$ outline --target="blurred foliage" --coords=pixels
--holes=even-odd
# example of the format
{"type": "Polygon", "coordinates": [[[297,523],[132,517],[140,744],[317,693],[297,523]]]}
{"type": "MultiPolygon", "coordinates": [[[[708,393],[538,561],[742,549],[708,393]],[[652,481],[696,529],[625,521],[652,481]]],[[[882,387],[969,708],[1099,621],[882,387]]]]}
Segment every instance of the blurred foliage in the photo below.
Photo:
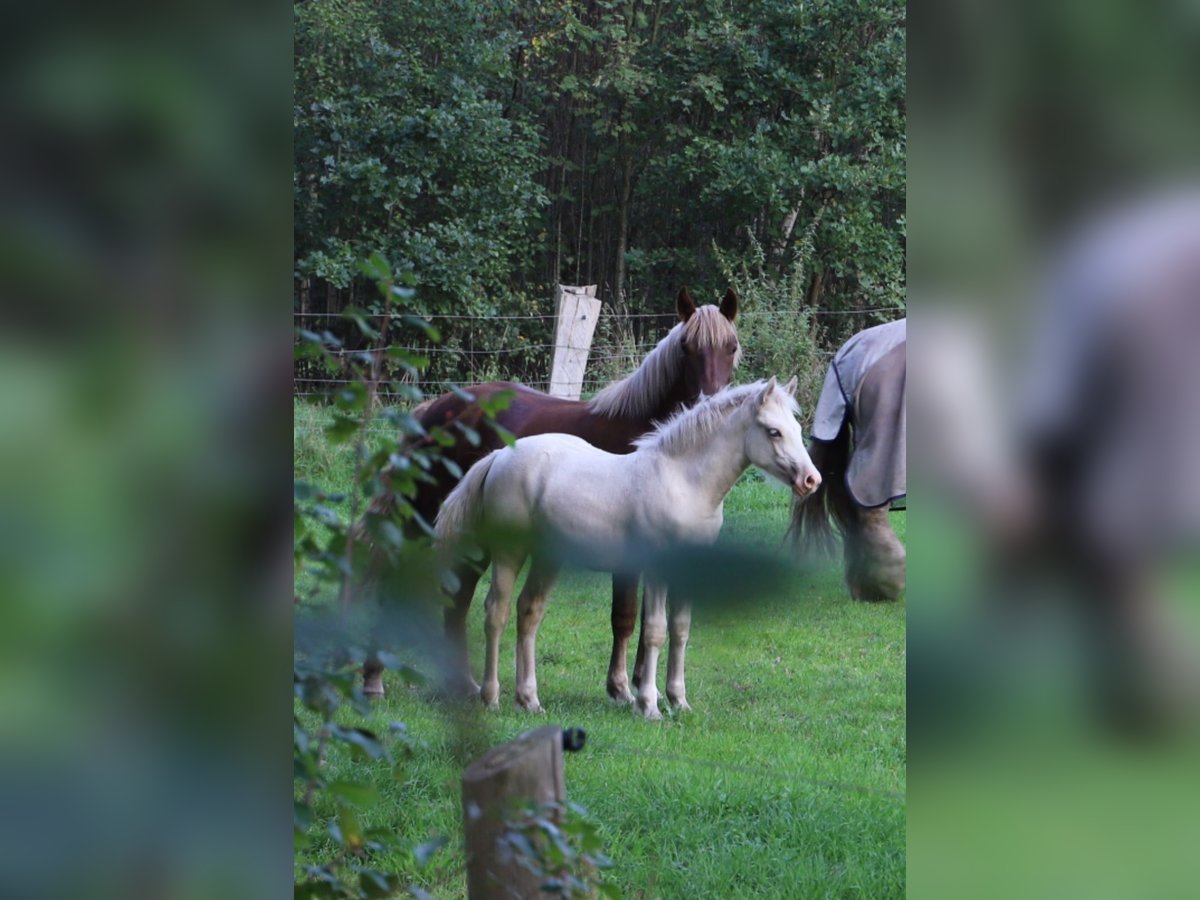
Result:
{"type": "MultiPolygon", "coordinates": [[[[905,7],[899,0],[882,0],[666,4],[593,0],[585,4],[407,0],[309,0],[295,5],[295,237],[296,310],[334,316],[372,292],[354,271],[353,261],[378,247],[399,270],[411,271],[422,290],[415,309],[428,314],[546,315],[555,283],[598,284],[600,297],[620,312],[662,313],[682,283],[716,293],[727,275],[721,257],[761,278],[790,278],[804,256],[803,306],[827,311],[903,306],[905,272],[905,7]]],[[[505,373],[531,381],[544,380],[548,327],[501,321],[482,331],[451,320],[445,328],[445,346],[461,354],[438,354],[429,377],[486,377],[469,353],[528,343],[531,351],[506,358],[505,373]]]]}
{"type": "Polygon", "coordinates": [[[501,840],[505,852],[513,854],[520,864],[542,879],[542,888],[546,893],[567,898],[589,898],[595,896],[619,898],[623,895],[616,885],[603,880],[602,872],[612,867],[612,861],[602,852],[603,843],[595,823],[588,818],[587,810],[578,804],[569,802],[562,804],[550,802],[541,806],[522,809],[506,820],[507,829],[501,840]]]}
{"type": "MultiPolygon", "coordinates": [[[[440,333],[421,318],[396,311],[415,296],[408,276],[396,276],[381,254],[373,254],[359,270],[376,284],[382,312],[379,327],[354,308],[343,315],[369,343],[343,358],[344,342],[331,332],[300,331],[297,355],[317,360],[348,359],[358,377],[337,392],[323,438],[330,444],[352,448],[353,472],[348,491],[340,494],[301,479],[294,482],[294,545],[298,587],[293,667],[294,845],[305,861],[297,866],[295,896],[354,898],[391,896],[404,889],[422,897],[420,886],[406,885],[380,861],[394,851],[408,849],[420,867],[448,841],[443,835],[411,848],[401,847],[392,828],[367,825],[381,795],[376,774],[382,766],[401,778],[407,777],[402,757],[420,746],[402,722],[392,722],[386,735],[366,726],[371,712],[360,674],[368,652],[407,684],[424,685],[427,676],[380,646],[419,647],[436,662],[440,642],[441,572],[433,548],[420,536],[431,529],[409,502],[436,467],[463,474],[442,450],[460,440],[479,443],[479,433],[461,424],[427,429],[405,409],[380,407],[378,397],[382,384],[414,402],[421,399],[419,388],[392,380],[420,374],[429,361],[389,345],[392,328],[415,327],[436,343],[440,333]],[[354,779],[327,777],[324,761],[330,753],[348,753],[352,759],[376,764],[354,779]],[[376,417],[387,423],[381,440],[370,427],[376,417]]],[[[604,864],[595,827],[575,810],[556,826],[540,815],[513,824],[509,849],[528,852],[528,864],[554,880],[566,896],[583,896],[599,879],[594,872],[604,864]]],[[[460,742],[463,753],[475,753],[490,740],[479,722],[460,723],[471,735],[460,742]]],[[[502,392],[480,406],[490,421],[511,399],[502,392]]]]}
{"type": "MultiPolygon", "coordinates": [[[[359,378],[343,387],[334,398],[335,412],[324,433],[330,444],[350,444],[354,451],[353,481],[347,497],[297,479],[294,489],[295,567],[309,582],[305,604],[297,607],[293,685],[300,709],[294,714],[293,735],[295,797],[294,846],[322,859],[303,866],[296,897],[375,897],[395,894],[401,887],[395,874],[382,869],[374,860],[397,846],[391,829],[365,826],[366,815],[379,798],[378,788],[369,778],[331,781],[323,772],[326,755],[338,747],[358,759],[386,762],[402,775],[394,757],[396,747],[411,752],[415,744],[402,723],[391,723],[391,740],[360,724],[347,725],[347,716],[364,722],[370,713],[359,673],[380,622],[363,595],[368,590],[375,554],[383,553],[391,564],[408,557],[387,584],[401,587],[400,603],[431,603],[437,593],[419,573],[432,567],[427,547],[408,548],[403,526],[414,514],[404,498],[414,496],[418,481],[439,459],[440,440],[421,441],[430,436],[410,414],[386,410],[381,413],[395,431],[377,449],[370,446],[370,425],[377,412],[377,389],[392,373],[417,374],[426,361],[421,357],[387,348],[391,327],[417,326],[434,341],[439,335],[421,319],[395,312],[397,302],[410,300],[414,291],[375,253],[360,270],[376,283],[383,312],[379,327],[352,308],[344,314],[369,343],[367,348],[349,356],[359,378]],[[333,814],[323,818],[323,840],[318,846],[313,838],[319,809],[327,809],[331,799],[333,814]],[[370,501],[396,492],[396,499],[382,507],[370,501]]],[[[322,359],[343,350],[343,343],[331,333],[302,332],[298,354],[322,359]]],[[[420,684],[424,676],[389,653],[380,653],[377,658],[407,681],[420,684]]],[[[413,851],[425,860],[444,839],[413,851]]],[[[419,391],[411,386],[397,386],[419,400],[419,391]]]]}
{"type": "Polygon", "coordinates": [[[291,643],[286,488],[276,473],[287,426],[289,336],[269,324],[286,262],[289,152],[287,18],[250,4],[224,9],[174,6],[140,10],[137,18],[85,5],[24,7],[7,16],[0,108],[5,127],[0,174],[0,276],[4,325],[0,345],[0,586],[4,599],[0,622],[0,894],[11,897],[277,897],[287,884],[277,827],[279,738],[287,723],[280,698],[291,643]]]}

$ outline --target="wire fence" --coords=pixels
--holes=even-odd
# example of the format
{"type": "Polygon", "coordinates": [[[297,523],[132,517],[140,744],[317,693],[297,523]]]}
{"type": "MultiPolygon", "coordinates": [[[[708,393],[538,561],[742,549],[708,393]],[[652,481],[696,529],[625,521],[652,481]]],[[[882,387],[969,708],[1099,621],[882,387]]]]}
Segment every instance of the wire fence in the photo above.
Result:
{"type": "MultiPolygon", "coordinates": [[[[432,324],[447,323],[443,327],[454,332],[443,343],[435,343],[411,325],[402,332],[406,337],[381,349],[424,357],[431,362],[421,378],[395,372],[380,385],[379,396],[384,403],[406,402],[401,388],[418,388],[426,395],[444,393],[453,387],[500,380],[514,380],[540,391],[549,390],[555,316],[547,314],[485,316],[449,314],[433,314],[420,317],[432,324]]],[[[673,313],[611,313],[601,317],[590,350],[581,392],[585,398],[635,369],[678,319],[673,313]]],[[[351,364],[367,347],[328,349],[334,368],[303,360],[294,366],[293,397],[306,400],[326,400],[344,386],[358,380],[351,364]]],[[[342,312],[293,312],[296,328],[320,333],[324,325],[347,323],[342,312]]],[[[808,314],[825,323],[898,312],[894,307],[873,307],[854,310],[813,310],[808,314]]],[[[737,321],[768,327],[784,315],[771,311],[742,311],[737,321]]],[[[382,313],[361,313],[361,317],[372,322],[386,318],[382,313]]],[[[831,349],[821,354],[824,361],[831,359],[835,351],[831,349]]]]}

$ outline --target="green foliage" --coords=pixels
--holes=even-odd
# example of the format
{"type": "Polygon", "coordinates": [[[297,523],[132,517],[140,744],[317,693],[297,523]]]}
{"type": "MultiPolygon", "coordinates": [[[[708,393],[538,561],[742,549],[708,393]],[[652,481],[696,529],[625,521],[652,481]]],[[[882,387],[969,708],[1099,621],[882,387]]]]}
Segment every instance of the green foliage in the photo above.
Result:
{"type": "MultiPolygon", "coordinates": [[[[823,310],[903,308],[905,271],[905,8],[901,0],[758,0],[673,4],[596,0],[590,4],[407,0],[311,0],[296,5],[295,126],[295,265],[301,295],[336,312],[360,301],[354,261],[376,246],[419,283],[421,312],[501,316],[546,315],[555,282],[599,285],[599,297],[625,313],[666,312],[681,283],[717,294],[729,263],[757,278],[791,279],[803,258],[806,305],[823,310]],[[328,283],[339,290],[326,298],[318,288],[328,283]]],[[[548,326],[501,318],[484,329],[451,319],[429,378],[470,381],[505,376],[540,382],[546,378],[548,326]]]]}
{"type": "Polygon", "coordinates": [[[294,145],[295,249],[297,275],[347,287],[357,274],[354,262],[380,246],[399,266],[419,273],[423,311],[488,313],[490,293],[506,283],[515,258],[528,250],[529,220],[545,200],[536,182],[538,137],[527,122],[506,116],[500,99],[511,89],[503,74],[515,35],[499,21],[483,19],[479,4],[351,0],[311,0],[296,4],[294,145]]]}
{"type": "Polygon", "coordinates": [[[739,335],[743,348],[742,378],[749,379],[777,376],[785,380],[794,375],[798,378],[796,395],[809,422],[830,361],[819,340],[811,309],[805,303],[808,284],[806,265],[811,258],[814,221],[802,236],[800,246],[791,270],[778,277],[765,274],[761,265],[763,250],[752,239],[753,262],[736,264],[718,251],[716,255],[728,280],[740,286],[743,313],[738,319],[739,335]]]}
{"type": "Polygon", "coordinates": [[[567,898],[587,898],[596,895],[618,899],[623,895],[616,885],[604,881],[601,873],[612,867],[612,860],[602,853],[603,843],[596,824],[589,819],[586,809],[575,803],[558,804],[553,802],[520,810],[506,821],[506,830],[501,840],[507,851],[522,865],[542,880],[542,890],[567,898]]]}
{"type": "MultiPolygon", "coordinates": [[[[401,887],[399,877],[381,868],[375,860],[395,850],[398,841],[392,829],[365,826],[365,817],[381,798],[376,784],[362,777],[329,777],[325,760],[340,749],[353,760],[378,762],[393,768],[397,749],[410,753],[415,745],[402,722],[390,722],[387,736],[366,726],[345,724],[348,715],[362,722],[370,713],[358,676],[365,655],[352,625],[348,601],[363,589],[368,565],[367,541],[392,556],[407,549],[400,524],[413,514],[404,498],[412,496],[421,477],[437,460],[438,450],[391,438],[377,447],[370,446],[377,391],[389,367],[419,372],[425,361],[407,355],[367,349],[350,356],[358,378],[337,392],[330,420],[319,432],[324,441],[307,436],[305,445],[328,478],[342,466],[350,470],[348,493],[339,493],[298,478],[294,485],[295,566],[309,585],[305,599],[310,603],[337,596],[342,615],[313,614],[306,603],[297,613],[293,678],[297,709],[294,715],[294,845],[318,857],[304,866],[294,894],[299,897],[367,898],[394,895],[401,887]],[[364,504],[390,490],[399,494],[385,511],[363,512],[364,504]]],[[[385,344],[391,327],[407,320],[393,311],[393,301],[409,292],[383,257],[375,253],[360,269],[377,283],[384,318],[378,330],[353,309],[345,315],[370,340],[385,344]]],[[[322,357],[339,353],[344,345],[333,336],[301,334],[301,353],[322,357]]],[[[413,416],[389,409],[381,416],[401,438],[424,435],[413,416]]],[[[408,682],[420,682],[420,673],[383,653],[379,658],[408,682]]],[[[373,625],[360,613],[358,625],[373,625]]]]}
{"type": "MultiPolygon", "coordinates": [[[[405,631],[410,642],[414,636],[409,619],[414,612],[434,613],[443,601],[439,589],[442,573],[427,542],[410,540],[411,524],[421,524],[410,502],[435,465],[462,474],[441,449],[461,440],[478,445],[480,433],[466,426],[427,429],[405,408],[378,408],[377,393],[392,375],[420,375],[429,361],[388,346],[392,328],[416,327],[433,341],[439,336],[425,321],[397,312],[396,300],[407,300],[413,291],[377,252],[358,268],[378,286],[380,319],[369,319],[353,308],[343,316],[371,343],[347,357],[357,378],[337,391],[322,423],[303,412],[297,417],[297,468],[310,476],[294,481],[295,558],[298,580],[294,667],[294,846],[305,861],[297,866],[296,896],[354,898],[394,896],[405,881],[387,861],[398,853],[408,853],[420,871],[449,840],[442,834],[418,843],[398,838],[395,829],[370,821],[388,791],[376,773],[402,783],[406,775],[405,759],[421,747],[402,722],[389,721],[384,729],[370,726],[371,711],[359,682],[366,646],[374,645],[379,635],[405,631]],[[389,596],[390,615],[379,615],[369,602],[378,588],[389,596]],[[350,760],[351,770],[328,763],[350,760]]],[[[548,848],[532,833],[520,840],[546,852],[531,859],[571,892],[599,881],[594,872],[600,864],[595,826],[573,813],[555,831],[541,833],[554,844],[548,848]]],[[[298,352],[317,359],[343,353],[344,343],[332,335],[303,333],[298,352]]],[[[377,651],[374,656],[408,685],[422,685],[426,677],[388,652],[377,651]]],[[[512,395],[502,392],[478,403],[487,421],[507,407],[512,395]]],[[[389,387],[415,401],[422,397],[417,389],[394,381],[389,387]]],[[[475,727],[472,737],[486,740],[486,730],[475,727]]],[[[422,888],[409,884],[408,892],[421,897],[422,888]]],[[[524,821],[514,824],[514,835],[526,827],[524,821]]]]}

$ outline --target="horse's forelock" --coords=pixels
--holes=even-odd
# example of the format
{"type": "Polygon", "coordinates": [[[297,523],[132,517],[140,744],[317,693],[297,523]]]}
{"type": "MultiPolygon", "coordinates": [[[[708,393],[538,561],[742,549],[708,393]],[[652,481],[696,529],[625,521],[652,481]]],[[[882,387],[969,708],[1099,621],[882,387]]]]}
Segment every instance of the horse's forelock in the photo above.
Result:
{"type": "Polygon", "coordinates": [[[741,348],[735,325],[725,317],[716,305],[706,305],[698,308],[696,313],[680,326],[683,330],[683,338],[693,347],[700,350],[718,349],[727,346],[731,341],[737,344],[734,366],[740,362],[741,348]]]}
{"type": "MultiPolygon", "coordinates": [[[[737,342],[737,328],[713,305],[703,305],[685,322],[677,323],[644,359],[636,370],[624,378],[605,387],[587,403],[593,413],[609,416],[648,417],[654,414],[680,377],[684,343],[701,352],[724,347],[731,341],[737,342]]],[[[741,348],[738,342],[734,360],[735,368],[740,361],[741,348]]]]}

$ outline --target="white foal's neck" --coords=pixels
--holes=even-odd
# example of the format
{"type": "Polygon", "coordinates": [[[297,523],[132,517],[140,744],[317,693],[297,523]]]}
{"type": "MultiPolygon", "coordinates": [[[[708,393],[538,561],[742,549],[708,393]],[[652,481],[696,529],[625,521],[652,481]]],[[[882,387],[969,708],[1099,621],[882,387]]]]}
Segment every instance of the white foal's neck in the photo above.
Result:
{"type": "Polygon", "coordinates": [[[711,497],[714,506],[719,505],[741,475],[752,463],[745,453],[745,436],[748,429],[756,426],[757,401],[768,384],[764,380],[746,385],[728,388],[674,415],[655,430],[635,442],[639,452],[654,452],[688,469],[690,475],[698,480],[696,484],[697,491],[711,497]]]}

